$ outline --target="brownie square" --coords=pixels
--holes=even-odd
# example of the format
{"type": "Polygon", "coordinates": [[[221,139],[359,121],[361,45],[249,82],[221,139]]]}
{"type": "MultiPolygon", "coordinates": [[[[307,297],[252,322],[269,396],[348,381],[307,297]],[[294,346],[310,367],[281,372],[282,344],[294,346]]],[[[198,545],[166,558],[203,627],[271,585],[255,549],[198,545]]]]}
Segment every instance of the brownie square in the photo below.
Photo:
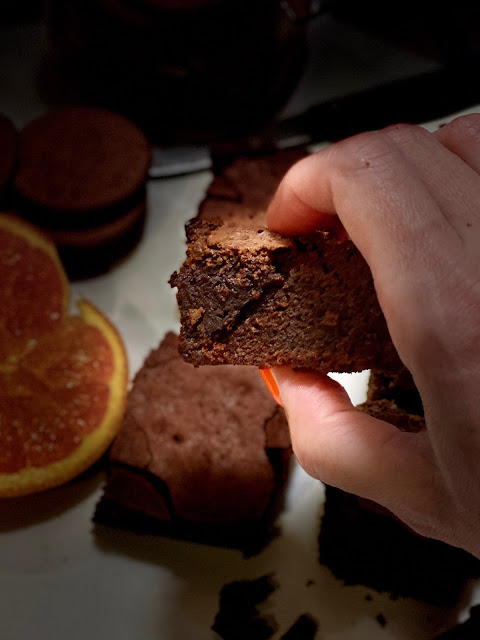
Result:
{"type": "Polygon", "coordinates": [[[178,352],[178,336],[169,332],[158,348],[151,352],[134,379],[123,424],[109,454],[109,474],[104,492],[93,519],[99,523],[222,545],[246,548],[266,540],[273,530],[273,520],[281,505],[282,494],[287,479],[291,448],[288,428],[284,413],[267,391],[256,369],[248,367],[197,368],[184,362],[178,352]]]}
{"type": "Polygon", "coordinates": [[[319,536],[319,562],[328,567],[334,576],[348,585],[364,585],[377,591],[389,593],[393,597],[409,597],[435,605],[452,606],[458,602],[468,580],[480,577],[480,561],[463,550],[439,541],[423,537],[415,533],[381,507],[339,489],[327,486],[325,508],[319,536]]]}

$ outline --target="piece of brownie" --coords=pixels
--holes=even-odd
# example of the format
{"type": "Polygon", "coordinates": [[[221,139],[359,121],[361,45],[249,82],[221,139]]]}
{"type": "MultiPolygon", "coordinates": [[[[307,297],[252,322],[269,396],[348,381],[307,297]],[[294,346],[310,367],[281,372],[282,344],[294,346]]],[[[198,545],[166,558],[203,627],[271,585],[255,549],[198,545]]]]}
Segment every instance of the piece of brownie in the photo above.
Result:
{"type": "Polygon", "coordinates": [[[392,424],[402,431],[415,432],[422,430],[425,426],[425,418],[414,413],[410,413],[396,404],[393,400],[383,398],[376,400],[368,400],[364,403],[357,405],[357,409],[370,415],[376,418],[392,424]]]}
{"type": "Polygon", "coordinates": [[[274,616],[260,613],[259,606],[279,587],[272,575],[268,574],[255,579],[234,581],[223,586],[220,592],[219,601],[219,609],[216,615],[212,628],[222,640],[268,640],[276,631],[278,626],[274,616]]]}
{"type": "Polygon", "coordinates": [[[369,377],[366,402],[357,405],[357,409],[392,424],[403,431],[417,432],[426,427],[422,401],[410,372],[403,365],[396,371],[385,372],[372,370],[369,377]]]}
{"type": "MultiPolygon", "coordinates": [[[[266,574],[254,579],[238,580],[225,584],[220,591],[219,602],[219,608],[214,620],[212,628],[222,640],[267,640],[275,634],[279,626],[275,616],[270,613],[261,612],[260,608],[279,587],[274,574],[266,574]]],[[[319,626],[318,622],[309,612],[300,615],[280,638],[280,640],[312,640],[316,637],[319,626]]]]}
{"type": "Polygon", "coordinates": [[[77,106],[52,110],[30,122],[20,133],[18,163],[13,182],[14,206],[22,216],[44,229],[56,244],[70,278],[88,277],[105,271],[133,248],[141,237],[146,207],[146,184],[151,156],[150,143],[138,126],[120,114],[102,108],[77,106]]]}
{"type": "Polygon", "coordinates": [[[214,364],[238,364],[262,367],[284,364],[327,371],[350,372],[371,368],[387,370],[398,367],[399,361],[378,302],[368,266],[351,241],[338,239],[326,232],[302,237],[284,238],[259,225],[248,227],[201,219],[187,225],[187,258],[179,272],[174,274],[169,282],[178,289],[177,298],[181,315],[180,349],[185,359],[195,365],[214,364]]]}
{"type": "Polygon", "coordinates": [[[240,158],[228,165],[215,177],[199,210],[199,216],[187,225],[187,257],[180,270],[172,275],[169,283],[176,288],[181,317],[180,348],[184,358],[192,364],[239,364],[263,367],[281,364],[318,369],[324,371],[349,372],[370,368],[386,370],[400,365],[377,300],[370,271],[361,254],[348,238],[340,238],[329,232],[320,232],[303,237],[285,238],[266,229],[266,210],[275,190],[288,167],[305,153],[297,151],[245,159],[240,158]]]}
{"type": "Polygon", "coordinates": [[[135,377],[129,396],[126,414],[122,428],[113,445],[109,458],[109,473],[105,490],[94,517],[95,522],[245,549],[261,545],[273,531],[273,520],[279,509],[287,478],[291,449],[287,423],[283,411],[270,396],[256,370],[248,367],[196,368],[184,362],[178,352],[178,336],[169,332],[158,348],[152,351],[135,377]]]}
{"type": "Polygon", "coordinates": [[[371,371],[368,384],[367,401],[373,402],[387,400],[392,402],[400,409],[405,410],[408,414],[423,417],[424,413],[422,401],[411,374],[406,367],[402,366],[398,371],[391,371],[387,373],[375,370],[371,371]]]}
{"type": "Polygon", "coordinates": [[[422,537],[412,531],[383,509],[333,487],[327,486],[325,506],[319,537],[319,562],[328,567],[334,576],[348,585],[365,585],[378,591],[389,593],[393,596],[409,597],[437,605],[452,606],[458,602],[468,580],[480,577],[480,561],[463,550],[439,541],[422,537]]]}
{"type": "MultiPolygon", "coordinates": [[[[208,218],[215,217],[215,203],[223,202],[224,212],[221,217],[225,216],[225,200],[243,207],[250,207],[257,216],[264,218],[266,210],[282,178],[293,164],[308,155],[306,150],[301,148],[294,148],[273,153],[234,157],[234,159],[214,158],[214,177],[207,190],[205,199],[200,204],[199,213],[200,217],[208,218]]],[[[245,217],[245,213],[240,213],[241,217],[245,217]]],[[[234,206],[230,213],[235,211],[234,206]]]]}

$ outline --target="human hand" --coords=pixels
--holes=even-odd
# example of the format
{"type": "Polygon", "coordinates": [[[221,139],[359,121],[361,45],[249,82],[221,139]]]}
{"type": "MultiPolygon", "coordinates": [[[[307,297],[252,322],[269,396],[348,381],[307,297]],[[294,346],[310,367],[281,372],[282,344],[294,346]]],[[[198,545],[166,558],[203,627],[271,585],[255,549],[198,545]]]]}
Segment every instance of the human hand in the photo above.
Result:
{"type": "Polygon", "coordinates": [[[324,374],[281,367],[272,369],[289,422],[294,450],[305,471],[326,483],[382,504],[418,533],[459,546],[480,558],[480,113],[457,118],[434,133],[414,125],[396,125],[377,132],[364,133],[335,144],[298,162],[285,176],[269,208],[267,221],[271,229],[288,236],[342,225],[371,267],[377,293],[392,339],[403,362],[411,372],[423,402],[427,429],[417,434],[401,432],[393,426],[354,409],[344,389],[324,374]]]}

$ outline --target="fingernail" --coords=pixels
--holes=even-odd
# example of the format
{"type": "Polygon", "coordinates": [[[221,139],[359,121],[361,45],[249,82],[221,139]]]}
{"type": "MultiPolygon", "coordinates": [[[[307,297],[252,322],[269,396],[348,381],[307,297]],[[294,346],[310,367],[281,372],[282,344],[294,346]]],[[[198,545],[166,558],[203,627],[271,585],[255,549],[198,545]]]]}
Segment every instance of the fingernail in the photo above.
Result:
{"type": "Polygon", "coordinates": [[[264,368],[260,368],[259,371],[266,386],[272,396],[279,406],[282,406],[278,386],[272,373],[270,368],[266,367],[264,368]]]}

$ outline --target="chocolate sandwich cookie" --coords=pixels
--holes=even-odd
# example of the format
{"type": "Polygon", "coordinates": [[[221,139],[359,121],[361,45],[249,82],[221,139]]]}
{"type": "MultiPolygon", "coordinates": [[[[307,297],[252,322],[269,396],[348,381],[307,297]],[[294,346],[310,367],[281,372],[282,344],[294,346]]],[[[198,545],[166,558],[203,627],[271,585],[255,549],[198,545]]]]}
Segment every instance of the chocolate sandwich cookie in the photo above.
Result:
{"type": "Polygon", "coordinates": [[[17,157],[17,131],[12,121],[6,116],[0,113],[0,205],[5,206],[8,201],[10,183],[13,175],[17,157]]]}
{"type": "Polygon", "coordinates": [[[61,260],[71,279],[84,278],[98,274],[117,262],[135,248],[142,236],[146,215],[146,203],[142,202],[119,218],[105,223],[93,228],[81,229],[48,229],[48,233],[57,246],[61,260]]]}
{"type": "Polygon", "coordinates": [[[18,210],[23,216],[49,232],[56,243],[71,276],[80,277],[104,270],[135,244],[139,237],[145,210],[145,188],[151,156],[150,143],[138,126],[121,115],[105,109],[86,107],[69,107],[52,111],[31,122],[20,132],[19,159],[14,181],[15,202],[18,210]]]}

